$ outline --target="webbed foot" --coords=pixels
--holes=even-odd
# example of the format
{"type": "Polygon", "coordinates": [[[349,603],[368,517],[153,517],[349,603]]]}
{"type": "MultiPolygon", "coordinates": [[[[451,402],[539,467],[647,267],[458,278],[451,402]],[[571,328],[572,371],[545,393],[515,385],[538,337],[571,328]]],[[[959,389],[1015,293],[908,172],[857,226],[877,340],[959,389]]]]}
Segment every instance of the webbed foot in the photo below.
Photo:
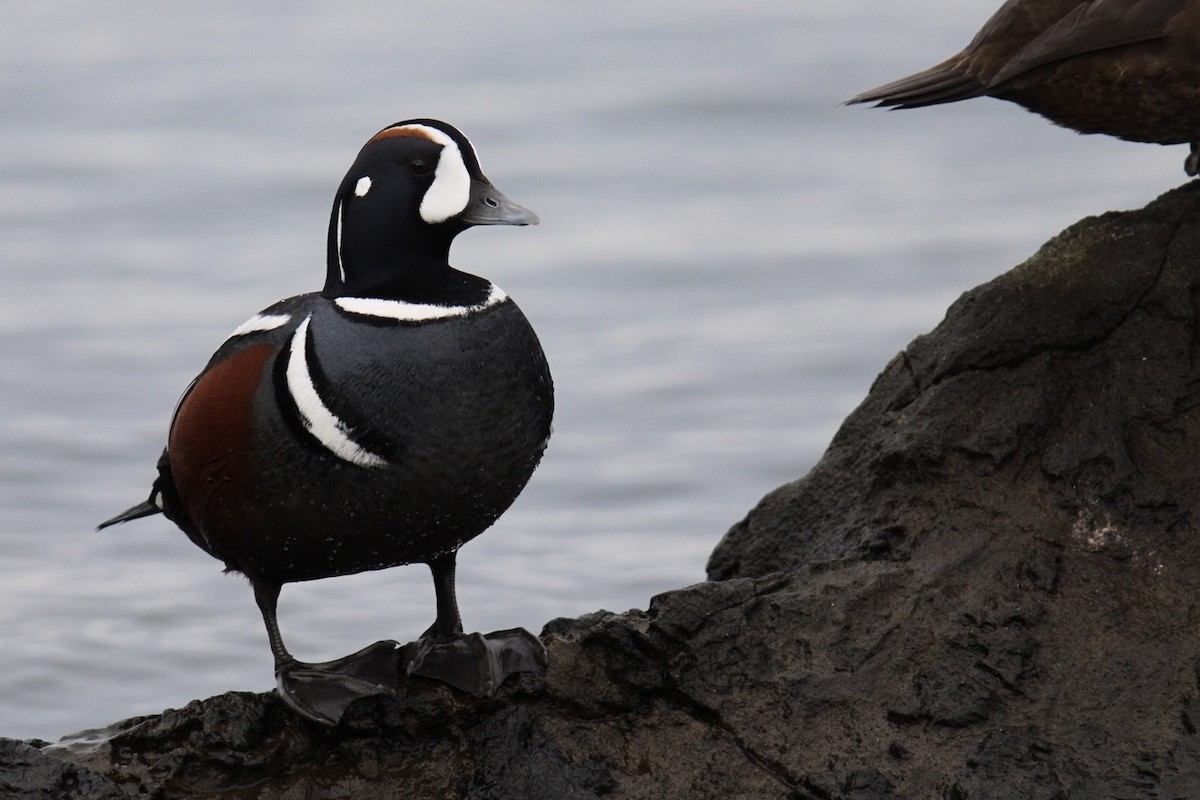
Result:
{"type": "Polygon", "coordinates": [[[394,696],[398,690],[400,655],[398,642],[388,640],[375,643],[355,653],[333,661],[318,663],[307,663],[290,660],[279,663],[276,668],[277,689],[285,704],[306,719],[328,726],[336,726],[348,706],[359,698],[378,695],[394,696]]]}
{"type": "Polygon", "coordinates": [[[401,648],[401,664],[407,674],[436,679],[479,697],[492,696],[509,676],[519,673],[538,673],[544,671],[547,661],[545,648],[537,637],[522,627],[483,634],[479,633],[461,634],[448,638],[436,637],[432,632],[401,648]]]}

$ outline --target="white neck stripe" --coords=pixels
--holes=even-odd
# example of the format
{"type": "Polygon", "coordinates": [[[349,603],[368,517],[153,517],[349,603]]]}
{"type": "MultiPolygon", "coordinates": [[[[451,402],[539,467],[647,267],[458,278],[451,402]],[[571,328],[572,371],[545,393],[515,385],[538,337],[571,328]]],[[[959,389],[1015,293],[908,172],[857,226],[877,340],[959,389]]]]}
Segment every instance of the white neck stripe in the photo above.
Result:
{"type": "Polygon", "coordinates": [[[336,252],[336,256],[340,279],[344,285],[346,276],[341,254],[342,242],[342,220],[343,216],[344,200],[338,202],[336,221],[336,240],[335,244],[336,252]]]}
{"type": "Polygon", "coordinates": [[[504,291],[495,285],[491,285],[488,297],[481,303],[468,306],[449,306],[419,303],[410,303],[405,301],[365,297],[339,297],[333,301],[342,310],[356,315],[391,319],[403,322],[424,322],[462,317],[477,313],[504,302],[508,297],[504,291]]]}
{"type": "Polygon", "coordinates": [[[318,394],[309,371],[306,354],[306,345],[311,314],[301,322],[291,338],[286,369],[286,385],[306,429],[327,449],[341,459],[361,466],[378,467],[388,464],[386,459],[363,448],[351,438],[352,428],[334,414],[325,404],[318,394]]]}

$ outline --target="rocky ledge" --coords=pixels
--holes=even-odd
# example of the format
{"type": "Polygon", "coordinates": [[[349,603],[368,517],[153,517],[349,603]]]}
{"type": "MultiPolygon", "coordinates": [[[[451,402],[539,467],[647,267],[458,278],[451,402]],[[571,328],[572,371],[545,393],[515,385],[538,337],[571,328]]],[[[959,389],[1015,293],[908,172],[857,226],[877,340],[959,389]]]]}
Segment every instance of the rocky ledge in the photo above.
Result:
{"type": "Polygon", "coordinates": [[[337,730],[320,729],[291,716],[272,695],[228,694],[51,744],[4,741],[0,747],[0,794],[6,797],[152,798],[768,798],[972,800],[979,798],[1187,798],[1200,796],[1200,535],[1200,182],[1170,192],[1141,211],[1091,217],[1069,228],[1022,265],[959,298],[936,331],[920,337],[891,361],[810,474],[771,493],[723,538],[709,561],[710,581],[655,597],[647,610],[552,621],[543,631],[551,666],[545,676],[521,678],[485,702],[415,679],[400,700],[360,700],[337,730]]]}

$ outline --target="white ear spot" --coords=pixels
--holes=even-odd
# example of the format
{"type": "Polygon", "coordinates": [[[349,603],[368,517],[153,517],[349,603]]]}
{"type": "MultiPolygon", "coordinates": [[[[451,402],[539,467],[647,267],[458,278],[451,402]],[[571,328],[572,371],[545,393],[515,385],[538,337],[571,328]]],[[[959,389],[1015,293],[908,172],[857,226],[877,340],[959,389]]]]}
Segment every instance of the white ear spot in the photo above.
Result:
{"type": "Polygon", "coordinates": [[[368,176],[362,176],[357,182],[353,193],[358,197],[364,197],[369,191],[372,184],[371,178],[368,176]]]}

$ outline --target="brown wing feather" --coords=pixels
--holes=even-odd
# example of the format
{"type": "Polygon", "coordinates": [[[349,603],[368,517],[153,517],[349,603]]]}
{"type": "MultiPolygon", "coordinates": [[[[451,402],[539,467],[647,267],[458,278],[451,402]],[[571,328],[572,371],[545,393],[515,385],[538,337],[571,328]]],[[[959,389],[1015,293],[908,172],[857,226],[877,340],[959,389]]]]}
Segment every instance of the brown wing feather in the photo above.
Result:
{"type": "Polygon", "coordinates": [[[878,106],[901,108],[913,108],[957,101],[983,95],[985,86],[979,80],[956,69],[952,60],[915,74],[864,92],[846,102],[850,104],[875,102],[878,106]]]}
{"type": "Polygon", "coordinates": [[[1188,5],[1189,0],[1097,0],[1078,6],[1018,51],[987,83],[987,90],[1037,67],[1083,54],[1164,37],[1170,21],[1188,5]]]}

